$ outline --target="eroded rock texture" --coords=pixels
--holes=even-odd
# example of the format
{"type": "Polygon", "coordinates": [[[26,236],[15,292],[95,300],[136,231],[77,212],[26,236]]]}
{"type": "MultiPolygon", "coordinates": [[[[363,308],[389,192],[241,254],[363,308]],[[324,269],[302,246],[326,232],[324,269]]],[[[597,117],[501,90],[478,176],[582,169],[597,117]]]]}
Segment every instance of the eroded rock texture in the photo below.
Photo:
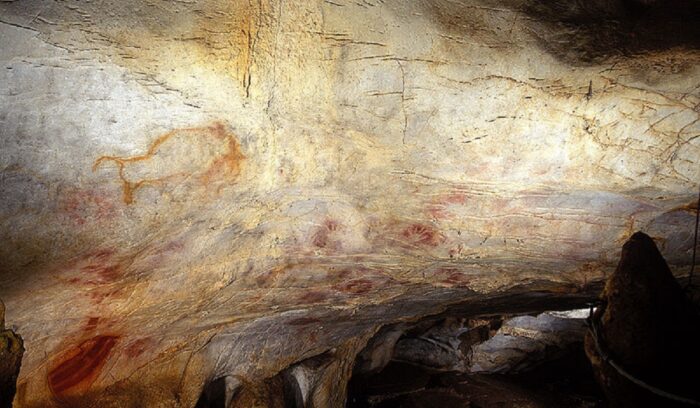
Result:
{"type": "MultiPolygon", "coordinates": [[[[673,273],[684,274],[689,266],[693,201],[700,174],[700,54],[698,47],[697,1],[574,1],[434,0],[430,1],[366,0],[61,1],[0,1],[0,191],[0,293],[27,346],[15,406],[194,407],[206,385],[225,377],[237,378],[248,395],[276,383],[283,369],[335,350],[345,357],[355,353],[384,325],[456,309],[488,314],[490,309],[530,311],[567,302],[567,307],[590,300],[603,276],[614,268],[621,243],[637,229],[656,237],[673,273]]],[[[330,365],[337,378],[350,374],[352,361],[340,357],[330,365]]]]}
{"type": "Polygon", "coordinates": [[[4,304],[0,301],[0,407],[5,408],[11,408],[16,391],[16,383],[20,371],[22,358],[24,351],[23,342],[22,338],[13,331],[5,328],[4,314],[5,310],[4,304]]]}

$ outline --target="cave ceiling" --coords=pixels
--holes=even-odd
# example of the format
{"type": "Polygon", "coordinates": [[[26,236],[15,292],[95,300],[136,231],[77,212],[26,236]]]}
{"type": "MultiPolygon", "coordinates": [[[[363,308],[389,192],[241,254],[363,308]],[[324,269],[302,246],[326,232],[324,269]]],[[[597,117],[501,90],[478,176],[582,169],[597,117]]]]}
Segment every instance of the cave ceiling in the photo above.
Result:
{"type": "Polygon", "coordinates": [[[639,229],[653,237],[676,275],[689,270],[700,163],[700,10],[698,1],[537,1],[455,0],[47,1],[0,1],[0,297],[6,305],[6,322],[24,338],[26,349],[15,402],[18,407],[61,406],[193,406],[207,380],[227,375],[253,382],[273,376],[295,362],[330,351],[353,357],[381,326],[449,310],[521,309],[533,299],[554,306],[593,300],[604,276],[614,268],[624,240],[639,229]]]}

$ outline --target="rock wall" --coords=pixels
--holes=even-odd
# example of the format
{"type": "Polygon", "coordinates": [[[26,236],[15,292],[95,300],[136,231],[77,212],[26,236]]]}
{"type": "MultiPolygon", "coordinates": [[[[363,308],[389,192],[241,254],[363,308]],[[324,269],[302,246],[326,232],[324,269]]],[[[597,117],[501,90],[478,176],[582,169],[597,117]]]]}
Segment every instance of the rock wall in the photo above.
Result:
{"type": "Polygon", "coordinates": [[[23,342],[22,338],[10,329],[5,328],[5,305],[0,301],[0,407],[5,408],[11,408],[16,391],[16,386],[17,380],[21,366],[22,357],[24,352],[23,342]]]}
{"type": "Polygon", "coordinates": [[[569,1],[547,6],[528,0],[401,1],[395,0],[73,1],[0,1],[0,187],[0,294],[26,345],[15,406],[193,407],[206,383],[228,376],[250,384],[272,378],[290,365],[351,343],[357,348],[383,325],[439,313],[454,304],[489,305],[488,299],[527,310],[523,295],[558,301],[571,295],[583,303],[616,261],[621,244],[636,229],[655,237],[675,274],[684,274],[689,267],[695,193],[700,175],[700,57],[696,2],[569,1]]]}

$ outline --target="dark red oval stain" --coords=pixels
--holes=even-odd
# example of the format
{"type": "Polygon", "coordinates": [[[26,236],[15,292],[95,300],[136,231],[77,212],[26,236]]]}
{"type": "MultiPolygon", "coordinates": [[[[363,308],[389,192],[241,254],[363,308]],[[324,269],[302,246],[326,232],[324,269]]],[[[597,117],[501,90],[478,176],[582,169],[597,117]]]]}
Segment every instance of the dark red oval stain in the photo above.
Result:
{"type": "Polygon", "coordinates": [[[54,396],[60,400],[71,396],[78,395],[84,391],[94,382],[108,358],[113,348],[117,344],[118,336],[105,335],[101,335],[85,341],[71,351],[68,358],[49,371],[48,376],[48,384],[50,389],[54,396]]]}
{"type": "Polygon", "coordinates": [[[465,285],[469,283],[470,283],[470,281],[469,277],[459,272],[453,272],[443,279],[442,282],[447,284],[454,285],[465,285]]]}
{"type": "Polygon", "coordinates": [[[334,288],[342,292],[352,294],[362,294],[366,293],[370,291],[374,288],[374,283],[371,279],[359,278],[345,282],[341,284],[335,285],[334,288]]]}

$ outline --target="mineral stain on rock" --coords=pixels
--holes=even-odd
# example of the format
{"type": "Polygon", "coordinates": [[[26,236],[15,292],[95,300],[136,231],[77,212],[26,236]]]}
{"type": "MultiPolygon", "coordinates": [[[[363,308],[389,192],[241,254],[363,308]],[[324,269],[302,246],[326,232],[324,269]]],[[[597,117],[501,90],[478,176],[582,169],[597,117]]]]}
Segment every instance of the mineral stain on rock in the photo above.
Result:
{"type": "Polygon", "coordinates": [[[82,395],[92,384],[99,375],[110,355],[119,338],[118,336],[108,335],[99,335],[83,342],[78,346],[68,352],[62,361],[49,371],[47,380],[51,391],[58,401],[65,401],[70,398],[82,395]]]}
{"type": "Polygon", "coordinates": [[[134,196],[139,189],[145,186],[158,186],[166,189],[169,183],[184,182],[194,180],[206,188],[234,181],[240,173],[242,162],[245,158],[235,137],[223,123],[217,122],[209,126],[179,129],[173,130],[158,137],[151,144],[145,154],[125,157],[103,155],[94,162],[93,171],[97,170],[103,163],[112,162],[117,166],[119,178],[123,187],[123,203],[132,204],[135,200],[134,196]]]}

